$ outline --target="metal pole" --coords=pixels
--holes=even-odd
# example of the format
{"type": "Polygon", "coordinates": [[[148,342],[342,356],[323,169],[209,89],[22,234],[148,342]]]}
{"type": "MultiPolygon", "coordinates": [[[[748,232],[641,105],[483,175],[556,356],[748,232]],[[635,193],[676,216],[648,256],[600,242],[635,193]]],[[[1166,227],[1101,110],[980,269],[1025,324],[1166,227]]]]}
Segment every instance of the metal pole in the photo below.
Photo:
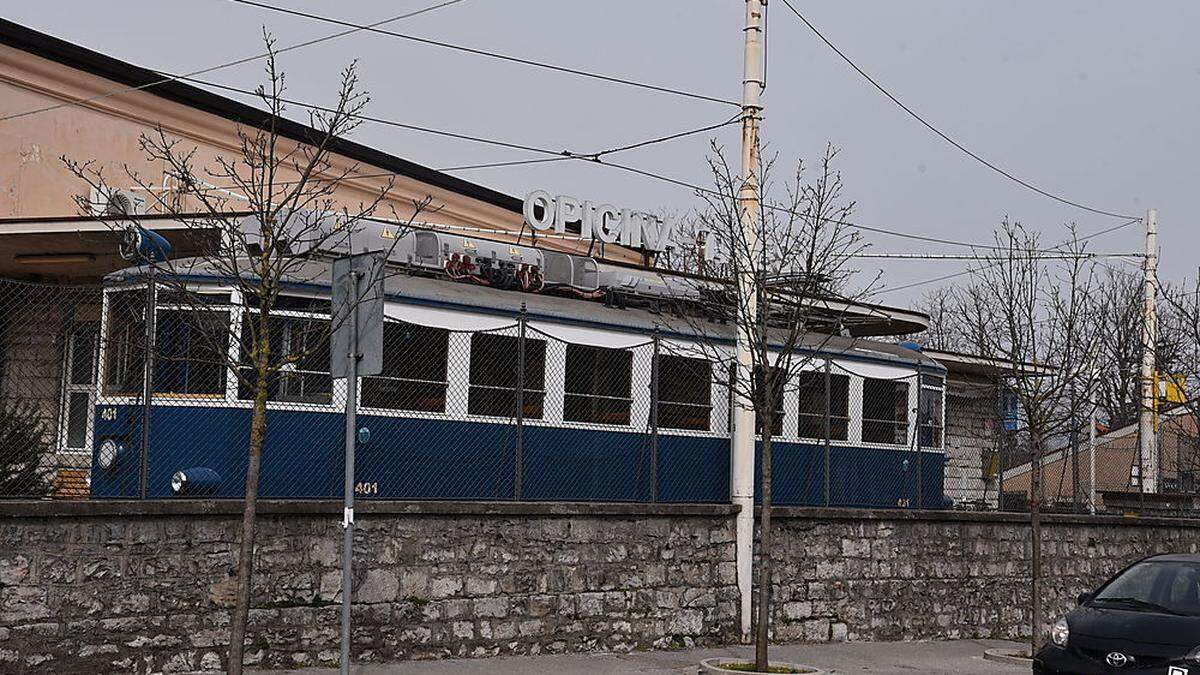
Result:
{"type": "MultiPolygon", "coordinates": [[[[741,174],[743,182],[738,196],[740,233],[731,237],[731,258],[737,265],[737,292],[740,316],[736,330],[736,349],[737,385],[749,391],[753,384],[753,364],[750,336],[757,323],[757,291],[754,266],[758,264],[760,204],[758,167],[759,159],[758,137],[763,83],[762,72],[763,0],[747,0],[744,33],[744,66],[742,108],[741,174]]],[[[750,640],[752,603],[755,413],[752,404],[743,396],[734,396],[732,441],[731,482],[731,501],[740,508],[736,517],[736,549],[737,581],[740,598],[740,628],[743,641],[750,640]]]]}
{"type": "Polygon", "coordinates": [[[140,457],[139,495],[145,500],[148,496],[149,471],[148,471],[150,444],[152,393],[153,393],[154,355],[156,351],[156,295],[155,266],[153,260],[148,260],[147,285],[145,315],[145,346],[143,364],[143,402],[140,457]]]}
{"type": "Polygon", "coordinates": [[[660,351],[660,338],[659,329],[656,325],[653,336],[653,348],[651,378],[651,397],[650,420],[651,431],[650,446],[650,481],[651,485],[650,496],[652,502],[658,502],[658,435],[659,389],[660,365],[659,361],[660,351]]]}
{"type": "Polygon", "coordinates": [[[1153,421],[1155,395],[1154,386],[1156,333],[1157,233],[1157,210],[1148,209],[1145,219],[1144,299],[1143,316],[1141,376],[1141,402],[1138,427],[1139,433],[1140,481],[1142,492],[1158,492],[1159,471],[1157,445],[1153,421]]]}
{"type": "Polygon", "coordinates": [[[996,425],[997,479],[997,511],[1004,511],[1004,486],[1005,450],[1007,443],[1004,414],[1004,389],[1001,381],[998,377],[995,384],[996,402],[996,425]]]}
{"type": "Polygon", "coordinates": [[[1096,453],[1097,449],[1096,438],[1097,404],[1098,397],[1096,390],[1098,380],[1095,366],[1093,366],[1091,387],[1088,442],[1089,446],[1089,490],[1088,494],[1089,508],[1089,513],[1096,514],[1096,453]]]}
{"type": "Polygon", "coordinates": [[[823,425],[824,441],[823,474],[824,505],[828,507],[831,503],[831,359],[826,359],[824,371],[824,414],[823,425]]]}
{"type": "Polygon", "coordinates": [[[350,287],[346,297],[352,302],[349,318],[349,342],[346,409],[345,414],[345,457],[343,543],[341,628],[341,674],[348,675],[350,663],[351,606],[352,592],[352,556],[354,521],[354,497],[357,399],[358,389],[358,362],[361,357],[358,343],[359,287],[358,283],[361,273],[353,268],[346,277],[350,287]]]}
{"type": "Polygon", "coordinates": [[[526,305],[522,302],[518,319],[517,374],[515,397],[516,416],[515,423],[514,469],[514,500],[521,500],[523,493],[523,420],[526,348],[526,305]]]}

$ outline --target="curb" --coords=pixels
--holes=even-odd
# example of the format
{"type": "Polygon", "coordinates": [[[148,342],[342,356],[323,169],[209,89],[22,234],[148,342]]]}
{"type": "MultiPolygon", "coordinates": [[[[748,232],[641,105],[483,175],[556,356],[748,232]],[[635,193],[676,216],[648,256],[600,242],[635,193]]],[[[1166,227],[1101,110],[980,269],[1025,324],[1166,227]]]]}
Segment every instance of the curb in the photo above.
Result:
{"type": "Polygon", "coordinates": [[[1017,656],[1007,653],[1009,649],[1002,648],[985,650],[983,658],[990,661],[1015,665],[1030,666],[1033,661],[1031,657],[1017,656]]]}

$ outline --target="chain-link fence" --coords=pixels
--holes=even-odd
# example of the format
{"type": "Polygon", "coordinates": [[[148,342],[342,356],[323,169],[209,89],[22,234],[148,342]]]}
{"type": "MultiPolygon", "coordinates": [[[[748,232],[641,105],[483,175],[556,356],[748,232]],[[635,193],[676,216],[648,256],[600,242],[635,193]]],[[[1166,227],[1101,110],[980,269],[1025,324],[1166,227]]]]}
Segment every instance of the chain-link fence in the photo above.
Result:
{"type": "MultiPolygon", "coordinates": [[[[329,301],[313,294],[281,295],[265,319],[260,308],[219,287],[190,291],[136,283],[107,289],[0,281],[0,495],[60,499],[242,497],[253,436],[262,433],[259,495],[268,498],[337,498],[343,489],[345,381],[329,375],[329,301]],[[254,427],[254,400],[265,401],[265,427],[254,427]],[[276,366],[261,379],[255,352],[276,366]]],[[[737,404],[730,365],[681,348],[677,336],[596,331],[561,323],[459,312],[457,322],[412,321],[400,310],[385,323],[383,372],[361,378],[355,491],[363,499],[530,500],[665,502],[725,502],[729,500],[731,412],[737,404]]],[[[776,505],[934,509],[1028,510],[1036,461],[1010,395],[986,378],[853,358],[835,358],[813,355],[780,386],[772,427],[772,496],[776,505]]],[[[1156,490],[1145,490],[1136,428],[1101,430],[1093,452],[1086,422],[1047,441],[1041,453],[1041,500],[1047,511],[1114,512],[1150,509],[1178,514],[1200,512],[1200,447],[1193,412],[1183,407],[1158,419],[1160,466],[1156,490]]],[[[761,441],[756,472],[761,482],[761,441]]]]}

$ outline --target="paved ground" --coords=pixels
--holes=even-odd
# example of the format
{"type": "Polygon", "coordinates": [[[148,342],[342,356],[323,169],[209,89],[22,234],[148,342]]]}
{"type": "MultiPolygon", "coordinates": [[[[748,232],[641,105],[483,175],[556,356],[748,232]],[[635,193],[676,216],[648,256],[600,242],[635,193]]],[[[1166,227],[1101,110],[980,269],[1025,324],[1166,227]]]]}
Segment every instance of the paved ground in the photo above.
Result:
{"type": "MultiPolygon", "coordinates": [[[[989,675],[1028,673],[1029,668],[986,661],[982,658],[984,650],[1014,644],[993,640],[886,643],[847,643],[780,646],[772,648],[772,659],[797,662],[822,668],[839,675],[862,674],[989,675]]],[[[667,652],[642,652],[622,655],[602,654],[525,657],[504,657],[470,660],[424,661],[355,667],[351,671],[357,675],[521,675],[543,673],[559,675],[626,674],[657,675],[696,674],[696,665],[701,659],[713,656],[745,656],[753,653],[749,647],[737,647],[667,652]]],[[[261,675],[291,673],[298,675],[327,675],[338,671],[325,669],[308,669],[292,671],[260,671],[261,675]]]]}

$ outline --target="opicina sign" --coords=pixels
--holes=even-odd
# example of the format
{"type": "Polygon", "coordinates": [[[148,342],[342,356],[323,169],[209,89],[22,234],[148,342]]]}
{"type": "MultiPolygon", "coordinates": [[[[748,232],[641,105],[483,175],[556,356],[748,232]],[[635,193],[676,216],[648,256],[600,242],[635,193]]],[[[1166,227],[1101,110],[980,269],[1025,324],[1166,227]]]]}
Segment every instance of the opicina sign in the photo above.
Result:
{"type": "Polygon", "coordinates": [[[579,224],[579,238],[642,248],[651,251],[662,251],[675,246],[676,224],[671,220],[665,220],[653,215],[628,209],[620,209],[608,204],[597,205],[568,196],[554,196],[543,190],[536,190],[529,193],[524,202],[523,211],[525,222],[538,231],[552,230],[559,235],[567,235],[567,224],[579,224]]]}

